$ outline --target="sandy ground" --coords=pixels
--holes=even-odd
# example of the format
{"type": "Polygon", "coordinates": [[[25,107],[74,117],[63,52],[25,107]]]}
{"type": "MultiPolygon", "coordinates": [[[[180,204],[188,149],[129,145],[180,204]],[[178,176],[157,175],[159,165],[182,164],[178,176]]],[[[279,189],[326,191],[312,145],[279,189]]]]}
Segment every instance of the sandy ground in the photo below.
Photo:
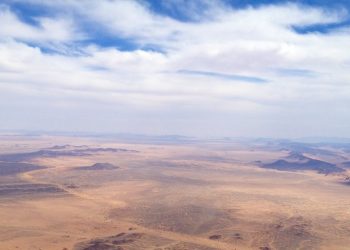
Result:
{"type": "MultiPolygon", "coordinates": [[[[0,245],[0,249],[60,250],[67,249],[81,250],[104,249],[256,249],[262,250],[277,249],[350,249],[350,186],[339,183],[339,175],[321,175],[314,172],[285,172],[258,168],[254,161],[269,161],[287,155],[284,150],[251,149],[244,147],[217,144],[169,145],[134,144],[97,141],[85,139],[57,137],[19,138],[5,137],[1,142],[1,154],[27,152],[64,144],[97,148],[115,148],[131,150],[116,152],[97,152],[88,155],[78,156],[36,157],[25,162],[48,167],[11,176],[0,176],[0,245]],[[9,194],[1,188],[12,183],[33,184],[36,190],[23,190],[9,194]],[[80,170],[76,168],[103,162],[113,164],[119,168],[112,170],[80,170]],[[36,189],[54,186],[58,191],[36,189]]],[[[74,150],[73,146],[66,146],[70,150],[74,150]]]]}

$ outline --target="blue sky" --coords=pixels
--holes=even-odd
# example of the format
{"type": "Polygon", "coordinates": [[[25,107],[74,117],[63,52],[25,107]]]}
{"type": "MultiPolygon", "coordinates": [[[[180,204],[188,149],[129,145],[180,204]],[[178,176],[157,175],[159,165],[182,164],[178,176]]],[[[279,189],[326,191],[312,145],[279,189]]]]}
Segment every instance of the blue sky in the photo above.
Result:
{"type": "Polygon", "coordinates": [[[85,131],[123,133],[176,134],[203,136],[263,136],[276,137],[331,136],[350,137],[350,119],[347,114],[350,103],[349,71],[350,63],[350,2],[345,0],[337,1],[260,1],[224,0],[112,1],[106,0],[96,1],[2,0],[0,6],[0,129],[13,130],[22,129],[35,130],[85,131]]]}
{"type": "MultiPolygon", "coordinates": [[[[258,0],[254,1],[242,0],[224,0],[220,1],[194,0],[172,0],[168,1],[150,0],[139,0],[138,3],[146,8],[154,14],[175,19],[182,22],[196,22],[205,21],[210,10],[217,5],[221,6],[228,9],[235,9],[260,8],[265,6],[289,4],[293,3],[302,6],[320,8],[331,11],[335,10],[342,11],[348,11],[350,8],[350,1],[346,0],[335,1],[323,0],[292,1],[278,0],[258,0]]],[[[84,31],[89,34],[89,38],[80,42],[93,43],[106,47],[116,47],[123,50],[149,49],[158,50],[156,45],[149,44],[141,46],[131,38],[122,37],[115,34],[112,35],[100,30],[99,26],[80,16],[76,16],[76,20],[84,31]]],[[[22,21],[35,26],[40,26],[40,24],[36,19],[44,16],[48,17],[63,14],[70,11],[69,8],[58,8],[50,4],[46,5],[39,1],[28,1],[9,1],[4,0],[4,4],[10,8],[22,21]]],[[[344,20],[327,23],[318,23],[307,25],[294,26],[295,31],[303,34],[314,32],[324,33],[331,32],[336,29],[350,25],[350,18],[344,18],[344,20]]],[[[74,15],[73,11],[71,14],[74,15]]]]}

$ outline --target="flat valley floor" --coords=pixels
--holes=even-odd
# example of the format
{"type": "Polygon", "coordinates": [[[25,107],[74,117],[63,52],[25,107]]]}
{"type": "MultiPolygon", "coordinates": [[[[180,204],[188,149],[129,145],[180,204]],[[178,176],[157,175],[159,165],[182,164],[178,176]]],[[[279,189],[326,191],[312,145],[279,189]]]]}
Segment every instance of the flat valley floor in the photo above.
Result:
{"type": "MultiPolygon", "coordinates": [[[[26,136],[1,136],[0,151],[0,250],[129,250],[148,249],[165,250],[196,249],[200,250],[223,249],[237,250],[250,249],[262,250],[283,249],[317,249],[350,250],[350,187],[345,166],[340,172],[328,173],[313,170],[287,171],[262,167],[264,163],[270,163],[291,156],[293,149],[287,145],[250,144],[219,141],[176,143],[136,143],[97,139],[41,136],[27,137],[26,136]]],[[[304,157],[330,162],[336,166],[350,159],[350,150],[339,147],[333,148],[321,145],[298,153],[304,157]]],[[[300,164],[307,162],[303,157],[300,164]]]]}

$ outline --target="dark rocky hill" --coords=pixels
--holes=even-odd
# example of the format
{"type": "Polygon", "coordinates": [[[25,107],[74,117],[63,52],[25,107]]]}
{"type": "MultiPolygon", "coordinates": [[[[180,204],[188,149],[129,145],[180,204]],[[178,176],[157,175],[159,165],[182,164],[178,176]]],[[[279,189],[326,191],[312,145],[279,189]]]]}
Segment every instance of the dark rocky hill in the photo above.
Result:
{"type": "Polygon", "coordinates": [[[262,168],[276,169],[282,171],[294,171],[311,170],[316,171],[319,173],[326,174],[344,172],[345,170],[339,167],[334,164],[324,161],[318,160],[308,157],[307,157],[302,154],[292,152],[290,155],[283,159],[280,159],[273,162],[272,163],[262,164],[262,168]]]}
{"type": "Polygon", "coordinates": [[[108,163],[97,163],[90,166],[86,166],[74,168],[77,170],[112,170],[120,168],[112,164],[108,163]]]}
{"type": "Polygon", "coordinates": [[[0,176],[5,175],[11,175],[20,173],[27,172],[34,170],[43,169],[47,167],[31,164],[26,163],[10,162],[0,162],[0,176]]]}

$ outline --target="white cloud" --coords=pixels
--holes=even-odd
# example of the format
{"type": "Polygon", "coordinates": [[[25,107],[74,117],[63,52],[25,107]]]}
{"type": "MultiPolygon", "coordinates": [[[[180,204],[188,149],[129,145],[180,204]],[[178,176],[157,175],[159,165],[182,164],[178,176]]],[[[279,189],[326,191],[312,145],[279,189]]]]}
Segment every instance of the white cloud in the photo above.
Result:
{"type": "MultiPolygon", "coordinates": [[[[292,26],[324,24],[343,21],[348,15],[344,10],[326,10],[293,4],[273,5],[236,10],[223,5],[213,8],[212,12],[196,18],[196,22],[183,22],[151,12],[146,6],[134,1],[80,1],[68,0],[59,2],[31,0],[35,4],[44,5],[55,10],[57,17],[36,17],[38,25],[31,25],[22,21],[7,7],[0,8],[0,29],[0,95],[17,95],[26,100],[36,100],[49,107],[55,103],[70,102],[69,106],[100,107],[104,114],[105,105],[119,113],[127,113],[133,119],[141,114],[153,113],[170,121],[185,116],[189,119],[207,121],[217,116],[227,116],[227,126],[221,124],[222,134],[230,134],[231,126],[235,126],[237,133],[246,133],[245,127],[255,127],[253,117],[261,118],[265,128],[280,119],[288,119],[282,126],[289,126],[288,131],[297,124],[295,119],[304,119],[312,124],[319,124],[327,122],[326,118],[320,115],[320,110],[339,110],[332,125],[323,125],[328,131],[344,114],[343,106],[350,106],[349,67],[350,49],[350,34],[346,28],[326,34],[315,33],[302,35],[295,32],[292,26]],[[105,48],[97,44],[73,44],[77,40],[83,40],[87,24],[103,30],[99,32],[108,33],[108,37],[126,38],[139,45],[139,50],[124,51],[113,48],[105,48]],[[256,84],[245,81],[222,79],[214,74],[240,75],[266,79],[267,83],[256,84]],[[44,47],[53,43],[58,47],[64,46],[64,54],[49,54],[26,42],[34,42],[44,47]],[[180,74],[181,70],[212,72],[212,76],[180,74]],[[301,74],[297,77],[288,76],[288,70],[313,72],[307,76],[301,74]],[[166,53],[141,49],[149,43],[166,53]]],[[[256,127],[256,134],[275,135],[273,130],[260,130],[256,127]]],[[[170,126],[168,133],[187,130],[170,126]]],[[[2,99],[8,106],[12,100],[2,99]]],[[[147,115],[143,121],[147,127],[147,115]]]]}
{"type": "Polygon", "coordinates": [[[28,24],[19,19],[7,6],[0,5],[0,35],[1,39],[16,39],[25,41],[30,42],[37,42],[42,44],[52,42],[68,42],[76,40],[82,39],[83,37],[82,33],[79,33],[74,26],[74,24],[70,18],[64,17],[57,18],[57,17],[52,18],[44,17],[36,18],[37,25],[28,24]]]}

